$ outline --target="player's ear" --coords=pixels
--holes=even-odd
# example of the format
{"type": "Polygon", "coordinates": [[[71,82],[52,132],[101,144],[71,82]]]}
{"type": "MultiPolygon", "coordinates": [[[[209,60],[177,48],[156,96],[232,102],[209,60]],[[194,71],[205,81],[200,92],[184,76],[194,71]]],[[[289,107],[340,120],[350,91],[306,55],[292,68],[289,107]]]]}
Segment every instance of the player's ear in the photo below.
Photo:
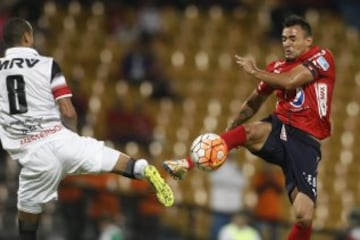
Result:
{"type": "Polygon", "coordinates": [[[25,32],[23,36],[23,42],[25,46],[32,46],[33,44],[33,37],[32,32],[25,32]]]}
{"type": "Polygon", "coordinates": [[[311,36],[310,36],[306,38],[306,44],[309,48],[312,44],[313,42],[313,37],[311,36]]]}

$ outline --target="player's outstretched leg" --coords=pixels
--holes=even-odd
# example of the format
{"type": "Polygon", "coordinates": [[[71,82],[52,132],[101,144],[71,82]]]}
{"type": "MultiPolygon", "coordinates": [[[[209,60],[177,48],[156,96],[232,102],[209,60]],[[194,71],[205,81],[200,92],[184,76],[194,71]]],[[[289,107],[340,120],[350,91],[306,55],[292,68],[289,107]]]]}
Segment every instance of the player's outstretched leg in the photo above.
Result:
{"type": "Polygon", "coordinates": [[[171,188],[170,187],[161,176],[157,169],[153,166],[151,165],[147,165],[144,171],[145,177],[151,184],[155,190],[157,194],[156,194],[158,199],[164,206],[169,207],[173,205],[174,203],[174,195],[171,188]]]}
{"type": "Polygon", "coordinates": [[[120,155],[115,164],[115,165],[111,171],[113,173],[119,174],[126,177],[134,179],[140,179],[149,181],[152,186],[156,192],[156,195],[161,204],[167,207],[173,206],[174,202],[174,195],[172,190],[162,177],[158,171],[155,166],[149,164],[147,160],[141,159],[136,160],[132,158],[125,154],[120,154],[120,155]]]}

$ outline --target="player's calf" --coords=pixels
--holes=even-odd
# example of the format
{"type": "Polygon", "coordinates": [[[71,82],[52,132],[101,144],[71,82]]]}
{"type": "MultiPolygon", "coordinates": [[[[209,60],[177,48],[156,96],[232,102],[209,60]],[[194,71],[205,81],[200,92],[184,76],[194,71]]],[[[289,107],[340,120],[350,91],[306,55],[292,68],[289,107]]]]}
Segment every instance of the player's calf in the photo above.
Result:
{"type": "Polygon", "coordinates": [[[37,231],[38,227],[39,224],[37,223],[29,222],[31,221],[18,220],[18,228],[19,230],[20,240],[36,240],[37,231]]]}

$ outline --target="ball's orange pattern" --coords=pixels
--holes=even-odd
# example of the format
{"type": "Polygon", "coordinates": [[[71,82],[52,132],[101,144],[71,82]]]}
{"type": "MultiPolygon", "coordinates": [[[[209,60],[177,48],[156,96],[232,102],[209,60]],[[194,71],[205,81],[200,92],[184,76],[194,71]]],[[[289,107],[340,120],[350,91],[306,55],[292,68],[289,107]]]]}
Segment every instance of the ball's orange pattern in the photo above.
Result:
{"type": "Polygon", "coordinates": [[[191,150],[191,157],[197,167],[201,169],[201,170],[210,171],[214,170],[218,168],[223,164],[226,159],[228,150],[226,144],[221,137],[215,134],[210,133],[208,134],[204,134],[195,139],[192,145],[191,150]]]}

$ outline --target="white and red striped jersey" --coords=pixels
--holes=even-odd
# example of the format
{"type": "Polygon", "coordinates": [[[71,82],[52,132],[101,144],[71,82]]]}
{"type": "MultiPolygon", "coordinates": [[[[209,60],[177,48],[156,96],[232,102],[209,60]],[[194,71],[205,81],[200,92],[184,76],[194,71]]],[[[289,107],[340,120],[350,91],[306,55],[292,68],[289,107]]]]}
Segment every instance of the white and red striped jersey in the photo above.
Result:
{"type": "Polygon", "coordinates": [[[31,48],[21,47],[16,47],[7,49],[4,57],[0,59],[0,136],[3,147],[12,155],[22,152],[26,146],[30,145],[38,140],[44,140],[49,138],[63,128],[61,121],[61,117],[56,100],[66,97],[71,97],[72,95],[59,66],[52,58],[39,55],[37,51],[31,48]]]}

